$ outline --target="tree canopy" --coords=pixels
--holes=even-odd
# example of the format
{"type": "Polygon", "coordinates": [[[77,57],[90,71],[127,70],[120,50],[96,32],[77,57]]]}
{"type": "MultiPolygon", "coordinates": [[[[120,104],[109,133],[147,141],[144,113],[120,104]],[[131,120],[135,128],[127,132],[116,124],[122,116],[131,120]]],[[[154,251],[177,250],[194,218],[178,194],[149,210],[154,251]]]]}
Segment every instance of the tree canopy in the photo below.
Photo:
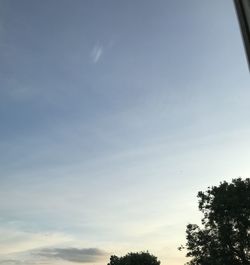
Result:
{"type": "Polygon", "coordinates": [[[239,178],[237,179],[233,179],[231,183],[223,182],[218,186],[209,187],[206,192],[198,192],[199,204],[199,210],[203,213],[202,224],[201,228],[195,224],[189,224],[186,229],[186,237],[187,241],[186,245],[187,253],[187,257],[191,257],[191,261],[186,264],[192,265],[250,265],[250,178],[243,180],[239,178]]]}
{"type": "Polygon", "coordinates": [[[127,255],[120,257],[113,255],[110,258],[110,262],[107,264],[110,265],[160,265],[160,261],[157,260],[157,257],[156,257],[148,252],[137,252],[135,253],[128,253],[127,255]]]}

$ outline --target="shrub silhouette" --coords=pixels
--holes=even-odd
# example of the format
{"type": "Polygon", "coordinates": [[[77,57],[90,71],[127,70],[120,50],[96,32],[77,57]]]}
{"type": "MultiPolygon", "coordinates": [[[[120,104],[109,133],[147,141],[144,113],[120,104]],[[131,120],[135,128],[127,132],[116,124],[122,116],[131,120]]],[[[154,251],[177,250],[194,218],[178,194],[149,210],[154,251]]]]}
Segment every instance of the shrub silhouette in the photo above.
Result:
{"type": "Polygon", "coordinates": [[[110,258],[110,262],[107,264],[110,265],[160,265],[160,261],[157,260],[157,257],[156,257],[152,255],[148,252],[138,252],[134,253],[128,253],[127,255],[120,257],[113,255],[110,258]]]}

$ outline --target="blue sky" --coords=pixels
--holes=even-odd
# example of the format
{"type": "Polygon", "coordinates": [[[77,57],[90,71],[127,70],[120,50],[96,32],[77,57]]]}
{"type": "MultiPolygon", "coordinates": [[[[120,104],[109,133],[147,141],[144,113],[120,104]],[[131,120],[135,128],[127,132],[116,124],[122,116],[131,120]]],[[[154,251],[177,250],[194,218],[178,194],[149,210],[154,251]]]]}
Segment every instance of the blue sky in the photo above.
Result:
{"type": "Polygon", "coordinates": [[[207,187],[238,176],[249,177],[250,137],[249,74],[240,32],[232,1],[167,0],[95,1],[61,1],[1,0],[0,5],[0,193],[0,264],[7,265],[38,264],[106,264],[111,254],[123,255],[129,251],[149,250],[165,264],[180,265],[186,260],[184,254],[177,251],[177,247],[185,241],[185,226],[190,222],[199,222],[196,194],[207,187]]]}

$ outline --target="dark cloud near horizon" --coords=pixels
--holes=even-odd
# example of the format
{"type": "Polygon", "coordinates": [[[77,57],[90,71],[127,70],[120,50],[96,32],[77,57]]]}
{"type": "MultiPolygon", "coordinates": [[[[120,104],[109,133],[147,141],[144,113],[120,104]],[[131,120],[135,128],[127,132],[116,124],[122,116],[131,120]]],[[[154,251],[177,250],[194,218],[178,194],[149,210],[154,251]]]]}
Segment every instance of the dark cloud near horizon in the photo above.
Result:
{"type": "Polygon", "coordinates": [[[43,249],[37,254],[39,255],[48,258],[59,258],[67,261],[79,263],[83,263],[94,262],[100,260],[100,258],[105,256],[106,254],[104,251],[97,248],[85,248],[81,249],[75,248],[45,248],[47,249],[43,249]]]}
{"type": "Polygon", "coordinates": [[[0,265],[29,265],[42,264],[46,264],[44,263],[39,263],[32,261],[26,261],[11,259],[6,259],[4,260],[0,260],[0,265]]]}
{"type": "Polygon", "coordinates": [[[9,265],[15,265],[20,264],[20,262],[16,260],[13,260],[10,259],[6,260],[0,260],[0,264],[3,265],[1,264],[6,265],[8,264],[9,265]]]}

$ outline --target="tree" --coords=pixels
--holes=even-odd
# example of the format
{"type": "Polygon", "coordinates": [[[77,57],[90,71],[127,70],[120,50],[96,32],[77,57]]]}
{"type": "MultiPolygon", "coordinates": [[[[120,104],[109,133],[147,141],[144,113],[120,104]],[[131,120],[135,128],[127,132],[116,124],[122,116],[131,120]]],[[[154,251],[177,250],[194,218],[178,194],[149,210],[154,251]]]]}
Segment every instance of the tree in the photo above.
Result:
{"type": "Polygon", "coordinates": [[[186,237],[187,241],[186,246],[187,251],[187,256],[192,258],[188,265],[250,265],[250,178],[243,180],[239,178],[237,179],[233,179],[231,183],[223,182],[218,186],[209,187],[206,192],[199,192],[197,197],[199,198],[199,210],[203,213],[202,224],[202,228],[195,224],[188,224],[186,230],[186,237]]]}
{"type": "Polygon", "coordinates": [[[128,253],[127,255],[120,257],[113,255],[110,258],[110,263],[109,261],[108,265],[160,265],[160,261],[157,260],[157,257],[156,257],[152,255],[148,252],[139,252],[141,253],[135,252],[137,253],[128,253]]]}

